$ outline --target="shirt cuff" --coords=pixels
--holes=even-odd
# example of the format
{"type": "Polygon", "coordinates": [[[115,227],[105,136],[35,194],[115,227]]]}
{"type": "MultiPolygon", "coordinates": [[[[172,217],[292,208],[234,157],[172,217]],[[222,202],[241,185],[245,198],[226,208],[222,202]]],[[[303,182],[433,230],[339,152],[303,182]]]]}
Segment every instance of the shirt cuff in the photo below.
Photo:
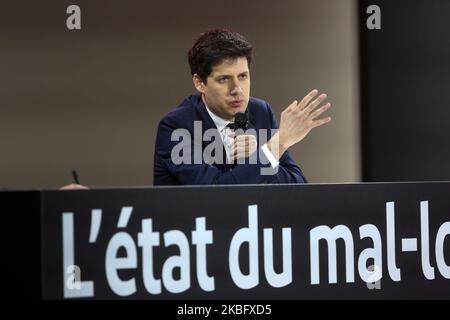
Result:
{"type": "Polygon", "coordinates": [[[279,162],[273,155],[269,149],[267,145],[268,144],[264,144],[261,148],[265,155],[269,161],[271,165],[272,168],[276,168],[279,164],[279,162]]]}

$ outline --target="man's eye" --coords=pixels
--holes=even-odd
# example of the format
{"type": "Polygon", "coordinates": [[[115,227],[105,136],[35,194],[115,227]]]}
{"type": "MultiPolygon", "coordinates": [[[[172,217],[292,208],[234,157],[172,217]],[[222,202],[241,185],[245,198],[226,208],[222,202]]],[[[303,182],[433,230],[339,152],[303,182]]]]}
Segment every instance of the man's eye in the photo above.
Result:
{"type": "Polygon", "coordinates": [[[219,78],[218,82],[221,83],[225,83],[226,82],[226,78],[219,78]]]}
{"type": "Polygon", "coordinates": [[[239,76],[241,80],[242,79],[246,79],[247,78],[247,74],[244,74],[239,76]]]}

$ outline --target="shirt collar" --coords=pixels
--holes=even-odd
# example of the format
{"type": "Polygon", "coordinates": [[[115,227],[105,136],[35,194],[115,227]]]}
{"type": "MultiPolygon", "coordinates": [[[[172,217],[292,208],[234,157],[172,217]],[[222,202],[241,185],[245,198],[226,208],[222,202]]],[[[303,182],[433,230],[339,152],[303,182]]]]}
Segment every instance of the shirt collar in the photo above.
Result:
{"type": "Polygon", "coordinates": [[[214,114],[209,108],[206,103],[204,103],[207,111],[210,116],[215,124],[219,132],[221,132],[231,121],[226,120],[214,114]]]}

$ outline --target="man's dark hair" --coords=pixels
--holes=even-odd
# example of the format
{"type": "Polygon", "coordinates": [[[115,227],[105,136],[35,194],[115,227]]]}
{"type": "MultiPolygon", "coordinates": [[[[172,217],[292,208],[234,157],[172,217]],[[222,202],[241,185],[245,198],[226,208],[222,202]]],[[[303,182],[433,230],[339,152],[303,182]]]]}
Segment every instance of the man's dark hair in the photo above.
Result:
{"type": "Polygon", "coordinates": [[[201,79],[205,83],[212,70],[212,67],[220,63],[225,59],[234,59],[246,56],[248,64],[250,66],[252,55],[252,46],[243,36],[236,32],[225,29],[212,29],[201,34],[194,43],[188,53],[188,58],[191,71],[191,75],[197,74],[201,79]]]}

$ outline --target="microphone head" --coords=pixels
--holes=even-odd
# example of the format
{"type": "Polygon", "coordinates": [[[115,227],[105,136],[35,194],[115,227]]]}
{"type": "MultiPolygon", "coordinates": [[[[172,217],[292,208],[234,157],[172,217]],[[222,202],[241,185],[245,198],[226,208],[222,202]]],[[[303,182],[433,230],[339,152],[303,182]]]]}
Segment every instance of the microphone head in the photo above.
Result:
{"type": "Polygon", "coordinates": [[[245,132],[248,128],[248,117],[247,113],[242,113],[240,112],[235,114],[235,118],[234,122],[235,126],[235,130],[241,129],[245,132]]]}

